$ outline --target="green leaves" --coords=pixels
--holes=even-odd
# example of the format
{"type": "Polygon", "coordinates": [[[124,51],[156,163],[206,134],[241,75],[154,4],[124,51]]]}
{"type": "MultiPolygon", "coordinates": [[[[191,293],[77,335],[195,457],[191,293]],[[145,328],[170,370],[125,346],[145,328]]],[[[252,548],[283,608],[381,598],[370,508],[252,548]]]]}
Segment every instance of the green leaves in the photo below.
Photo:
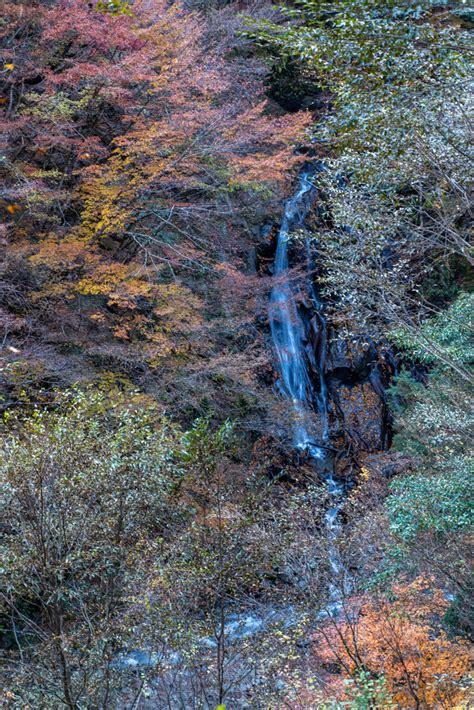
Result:
{"type": "Polygon", "coordinates": [[[472,476],[474,472],[474,459],[460,459],[452,461],[450,467],[436,476],[431,475],[427,472],[406,476],[391,483],[391,495],[388,499],[387,506],[391,530],[397,537],[405,542],[413,541],[419,533],[431,531],[441,536],[463,530],[467,531],[472,524],[472,505],[473,495],[472,476]]]}
{"type": "Polygon", "coordinates": [[[347,708],[347,710],[371,710],[375,707],[390,710],[396,706],[391,699],[387,689],[384,677],[374,678],[369,672],[361,670],[357,675],[355,679],[345,681],[346,690],[349,700],[341,703],[341,708],[347,708]]]}
{"type": "Polygon", "coordinates": [[[206,465],[212,468],[216,461],[230,449],[233,426],[230,421],[226,421],[215,431],[212,430],[210,417],[203,417],[196,420],[193,425],[185,434],[183,440],[183,446],[180,453],[182,460],[189,463],[194,461],[199,460],[202,466],[206,461],[206,465]]]}
{"type": "Polygon", "coordinates": [[[424,321],[418,331],[414,332],[402,327],[394,330],[389,334],[393,342],[419,361],[425,363],[433,363],[446,362],[446,358],[456,363],[467,364],[474,362],[474,342],[473,333],[474,293],[461,293],[455,301],[447,309],[424,321]]]}
{"type": "Polygon", "coordinates": [[[396,416],[394,447],[411,456],[413,470],[395,479],[390,485],[390,494],[384,504],[392,538],[388,546],[388,554],[399,570],[409,570],[417,574],[433,570],[444,578],[444,584],[457,595],[460,616],[469,619],[469,603],[465,590],[469,588],[470,560],[465,548],[467,537],[472,529],[474,460],[471,453],[472,432],[474,424],[472,412],[472,390],[465,376],[473,355],[469,323],[472,312],[472,295],[463,292],[451,306],[423,323],[418,332],[401,327],[390,336],[410,356],[428,365],[437,364],[426,377],[425,385],[415,381],[405,370],[400,373],[392,390],[392,399],[396,416]]]}

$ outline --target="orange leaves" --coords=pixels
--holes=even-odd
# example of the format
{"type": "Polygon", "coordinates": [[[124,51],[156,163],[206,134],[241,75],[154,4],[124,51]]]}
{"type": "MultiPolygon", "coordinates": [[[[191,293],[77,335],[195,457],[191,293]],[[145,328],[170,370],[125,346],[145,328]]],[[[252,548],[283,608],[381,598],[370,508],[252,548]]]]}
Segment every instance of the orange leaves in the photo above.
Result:
{"type": "Polygon", "coordinates": [[[296,141],[304,139],[304,132],[311,122],[311,114],[304,113],[294,114],[288,117],[273,117],[266,115],[267,105],[263,102],[244,112],[234,124],[226,127],[225,134],[232,149],[228,159],[235,179],[244,184],[263,182],[268,184],[281,181],[288,177],[289,168],[303,158],[293,154],[293,146],[296,141]]]}
{"type": "Polygon", "coordinates": [[[30,258],[30,262],[35,266],[44,266],[53,272],[64,272],[76,270],[86,265],[91,265],[98,262],[99,256],[91,251],[88,246],[84,241],[72,236],[62,239],[58,238],[54,233],[50,233],[39,242],[30,258]]]}
{"type": "Polygon", "coordinates": [[[432,625],[444,613],[447,603],[439,590],[433,590],[427,580],[419,579],[408,585],[396,585],[393,590],[393,598],[387,596],[353,599],[344,620],[328,624],[322,631],[317,656],[322,666],[336,662],[347,676],[355,676],[362,670],[368,671],[376,677],[384,675],[388,689],[394,701],[404,708],[429,707],[451,708],[457,703],[462,703],[465,692],[465,680],[470,667],[470,659],[467,647],[462,641],[451,641],[441,629],[434,632],[432,625]]]}

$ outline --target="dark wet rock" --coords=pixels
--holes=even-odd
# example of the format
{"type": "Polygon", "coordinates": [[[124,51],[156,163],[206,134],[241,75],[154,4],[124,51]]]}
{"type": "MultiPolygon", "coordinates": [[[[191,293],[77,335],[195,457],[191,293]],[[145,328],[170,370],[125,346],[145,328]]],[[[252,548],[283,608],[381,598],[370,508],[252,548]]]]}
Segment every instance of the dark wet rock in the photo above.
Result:
{"type": "Polygon", "coordinates": [[[338,663],[334,662],[328,662],[323,664],[322,665],[322,666],[329,674],[334,675],[338,675],[342,673],[342,669],[340,665],[338,663]]]}
{"type": "Polygon", "coordinates": [[[271,275],[276,245],[277,227],[273,224],[267,224],[260,230],[258,241],[255,247],[255,268],[257,272],[263,275],[271,275]]]}
{"type": "MultiPolygon", "coordinates": [[[[350,458],[359,451],[373,452],[387,449],[391,442],[391,418],[386,399],[386,391],[394,371],[393,359],[384,344],[377,345],[368,338],[359,337],[350,339],[332,333],[327,348],[327,356],[325,362],[325,375],[328,386],[330,405],[330,428],[331,438],[336,448],[350,458]]],[[[315,351],[322,346],[315,338],[312,346],[315,351]]],[[[315,383],[319,378],[319,372],[314,375],[315,383]]],[[[350,470],[349,466],[341,466],[345,470],[350,470]]],[[[319,330],[315,324],[315,334],[319,330]]]]}
{"type": "Polygon", "coordinates": [[[360,338],[351,340],[333,335],[329,342],[328,351],[326,362],[326,370],[328,377],[341,383],[351,385],[367,380],[370,374],[370,370],[377,362],[377,352],[373,344],[360,338]]]}
{"type": "MultiPolygon", "coordinates": [[[[266,362],[256,369],[256,373],[259,384],[268,387],[273,387],[278,377],[278,374],[273,366],[271,362],[266,362]]],[[[256,326],[261,329],[264,330],[268,328],[268,317],[261,315],[256,320],[256,326]]]]}
{"type": "Polygon", "coordinates": [[[268,77],[268,96],[286,111],[291,112],[295,112],[303,109],[315,111],[320,110],[325,106],[328,98],[316,83],[314,77],[302,73],[298,62],[290,59],[285,64],[284,72],[278,64],[273,66],[268,77]]]}
{"type": "Polygon", "coordinates": [[[380,452],[382,453],[369,454],[363,458],[363,466],[373,473],[387,480],[389,480],[396,476],[411,470],[412,464],[411,458],[400,452],[380,452]]]}

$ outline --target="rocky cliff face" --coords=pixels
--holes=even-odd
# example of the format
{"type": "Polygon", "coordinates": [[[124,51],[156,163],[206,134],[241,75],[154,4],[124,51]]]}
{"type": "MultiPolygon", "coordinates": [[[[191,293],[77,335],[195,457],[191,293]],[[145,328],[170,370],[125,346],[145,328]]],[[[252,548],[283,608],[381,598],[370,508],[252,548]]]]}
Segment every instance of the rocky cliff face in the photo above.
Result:
{"type": "Polygon", "coordinates": [[[358,461],[360,452],[373,453],[386,450],[391,442],[391,420],[385,393],[393,372],[393,366],[390,354],[383,345],[361,340],[350,341],[333,330],[329,343],[326,372],[331,405],[330,416],[332,436],[337,450],[344,453],[340,456],[338,468],[340,473],[351,471],[353,462],[358,461]]]}

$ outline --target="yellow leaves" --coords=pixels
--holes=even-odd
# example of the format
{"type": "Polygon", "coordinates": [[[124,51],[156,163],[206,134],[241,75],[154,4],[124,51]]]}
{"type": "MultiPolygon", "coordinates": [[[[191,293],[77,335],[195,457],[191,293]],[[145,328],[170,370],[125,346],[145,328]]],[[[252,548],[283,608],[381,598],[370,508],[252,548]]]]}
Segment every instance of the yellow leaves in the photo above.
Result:
{"type": "Polygon", "coordinates": [[[101,189],[101,185],[96,183],[95,185],[89,187],[89,195],[85,198],[84,203],[85,207],[82,214],[82,221],[80,229],[80,235],[91,240],[94,236],[120,236],[125,228],[130,217],[131,212],[125,208],[120,204],[120,199],[125,197],[125,192],[119,185],[111,186],[101,189]]]}
{"type": "Polygon", "coordinates": [[[154,296],[158,303],[153,310],[154,315],[161,320],[172,322],[176,327],[180,324],[187,326],[189,328],[201,324],[202,320],[201,314],[201,310],[203,306],[202,301],[188,289],[176,282],[172,284],[161,284],[157,286],[154,296]]]}
{"type": "Polygon", "coordinates": [[[11,71],[15,68],[15,64],[13,63],[5,63],[4,66],[4,70],[11,71]]]}
{"type": "Polygon", "coordinates": [[[118,340],[141,342],[144,355],[152,366],[160,366],[163,358],[171,355],[181,357],[189,351],[188,333],[202,324],[202,301],[179,282],[157,284],[158,272],[153,268],[148,268],[133,262],[125,264],[113,260],[88,240],[75,235],[61,239],[51,232],[37,244],[35,252],[28,257],[33,266],[42,268],[43,284],[41,289],[31,293],[31,299],[37,302],[46,299],[72,301],[79,296],[101,300],[101,308],[97,309],[95,302],[90,302],[91,310],[87,317],[90,322],[108,328],[118,340]]]}
{"type": "Polygon", "coordinates": [[[133,185],[132,176],[128,174],[126,168],[129,163],[126,156],[121,149],[115,149],[108,162],[104,165],[91,165],[83,171],[83,181],[79,190],[79,196],[83,202],[79,232],[83,238],[91,239],[97,236],[120,236],[126,228],[131,219],[132,211],[132,206],[136,200],[136,191],[133,185]]]}
{"type": "Polygon", "coordinates": [[[148,354],[148,361],[151,367],[160,367],[164,357],[174,356],[178,358],[184,357],[189,353],[190,347],[187,336],[194,329],[202,326],[202,318],[201,314],[203,305],[200,299],[178,281],[171,284],[158,284],[154,286],[152,296],[155,305],[152,312],[153,321],[144,322],[139,331],[140,335],[149,343],[148,354]]]}
{"type": "Polygon", "coordinates": [[[49,300],[47,299],[61,298],[61,301],[65,299],[69,301],[73,300],[74,296],[71,284],[66,282],[62,282],[58,283],[50,283],[42,289],[31,292],[31,299],[34,303],[44,299],[49,300]]]}
{"type": "Polygon", "coordinates": [[[108,296],[109,304],[133,309],[136,307],[134,302],[137,297],[149,297],[152,290],[152,284],[138,276],[136,266],[117,263],[101,263],[91,275],[80,280],[76,287],[77,292],[83,295],[97,295],[108,296]]]}
{"type": "Polygon", "coordinates": [[[149,344],[146,348],[147,360],[151,368],[159,368],[163,363],[163,359],[171,355],[175,355],[177,350],[176,343],[168,337],[160,330],[155,330],[151,331],[147,330],[143,333],[149,344]]]}
{"type": "Polygon", "coordinates": [[[73,118],[77,112],[87,107],[90,101],[90,92],[83,92],[78,99],[72,99],[62,91],[55,91],[48,95],[43,93],[39,95],[29,94],[28,99],[28,104],[21,108],[22,114],[27,115],[32,120],[39,119],[48,123],[58,124],[73,118]]]}

